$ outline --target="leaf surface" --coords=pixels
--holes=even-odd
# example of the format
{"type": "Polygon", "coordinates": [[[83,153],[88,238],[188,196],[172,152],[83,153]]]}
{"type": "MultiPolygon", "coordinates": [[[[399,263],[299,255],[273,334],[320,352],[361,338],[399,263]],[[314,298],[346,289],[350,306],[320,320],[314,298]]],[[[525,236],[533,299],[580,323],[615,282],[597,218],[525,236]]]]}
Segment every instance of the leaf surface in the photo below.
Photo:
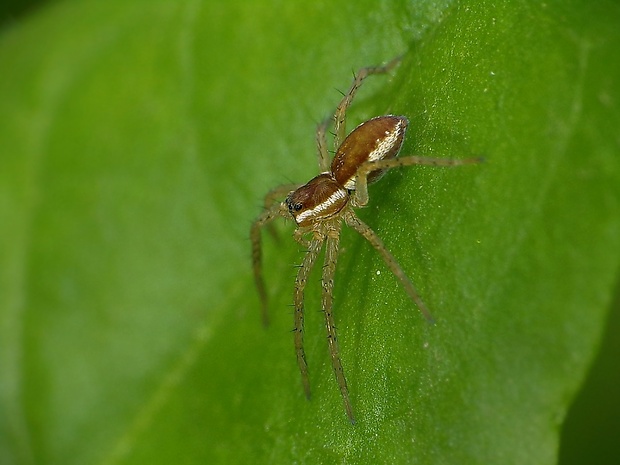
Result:
{"type": "Polygon", "coordinates": [[[2,229],[0,260],[0,463],[245,463],[555,463],[561,423],[596,351],[617,276],[620,251],[620,109],[619,8],[610,2],[548,2],[543,5],[452,4],[388,2],[315,2],[310,6],[275,1],[273,5],[157,1],[116,3],[61,2],[0,35],[0,222],[2,229]],[[316,174],[314,124],[332,112],[356,68],[386,61],[404,52],[403,61],[390,77],[374,77],[363,87],[350,113],[349,128],[377,114],[404,114],[412,121],[402,154],[487,158],[483,165],[447,169],[420,167],[392,172],[370,189],[370,205],[358,214],[378,232],[417,287],[438,322],[428,325],[374,251],[352,231],[344,231],[335,294],[340,347],[358,423],[348,424],[330,365],[320,307],[319,273],[313,273],[307,293],[306,346],[314,397],[304,399],[293,353],[291,302],[295,269],[303,253],[290,237],[291,224],[278,226],[280,240],[264,237],[265,273],[271,300],[272,326],[263,329],[251,272],[248,229],[261,207],[262,195],[278,184],[306,181],[316,174]]]}

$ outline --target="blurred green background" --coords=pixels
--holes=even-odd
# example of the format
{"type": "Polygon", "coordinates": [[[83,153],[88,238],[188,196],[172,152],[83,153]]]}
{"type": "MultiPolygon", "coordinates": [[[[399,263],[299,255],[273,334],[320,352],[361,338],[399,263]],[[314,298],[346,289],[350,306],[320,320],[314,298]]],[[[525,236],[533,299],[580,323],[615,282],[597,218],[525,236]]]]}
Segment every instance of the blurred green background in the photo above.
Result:
{"type": "Polygon", "coordinates": [[[20,21],[30,14],[36,14],[36,10],[52,2],[49,1],[34,0],[4,0],[0,6],[0,20],[4,28],[14,22],[20,21]]]}
{"type": "MultiPolygon", "coordinates": [[[[602,464],[614,463],[620,459],[620,382],[620,340],[617,336],[620,332],[620,282],[616,287],[615,297],[609,312],[609,316],[599,354],[593,364],[589,375],[570,410],[563,429],[559,463],[566,465],[581,464],[602,464]]],[[[0,5],[0,25],[4,28],[20,28],[34,17],[39,17],[47,14],[46,10],[54,6],[49,4],[57,2],[7,0],[0,5]]],[[[610,14],[620,18],[617,7],[610,2],[603,2],[601,8],[609,8],[610,14]]],[[[25,460],[18,463],[38,463],[38,460],[32,461],[25,460]]],[[[313,51],[303,51],[311,58],[313,51]]],[[[289,292],[286,287],[277,292],[289,292]]],[[[8,157],[8,153],[1,153],[1,157],[8,157]]],[[[285,68],[277,72],[286,72],[285,68]]],[[[620,82],[616,82],[616,86],[620,86],[620,82]]],[[[5,443],[6,437],[0,443],[5,443]]]]}

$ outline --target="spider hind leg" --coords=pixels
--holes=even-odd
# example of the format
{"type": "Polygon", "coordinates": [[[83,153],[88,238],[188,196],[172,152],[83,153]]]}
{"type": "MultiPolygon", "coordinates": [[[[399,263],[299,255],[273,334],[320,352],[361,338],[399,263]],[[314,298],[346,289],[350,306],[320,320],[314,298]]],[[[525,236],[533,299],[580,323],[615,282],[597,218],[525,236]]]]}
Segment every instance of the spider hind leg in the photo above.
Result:
{"type": "Polygon", "coordinates": [[[366,239],[372,245],[382,258],[387,266],[398,280],[411,299],[415,302],[421,312],[430,323],[434,323],[434,320],[430,312],[418,293],[413,284],[406,275],[400,265],[377,234],[366,224],[362,221],[350,210],[345,217],[346,224],[351,227],[366,239]]]}

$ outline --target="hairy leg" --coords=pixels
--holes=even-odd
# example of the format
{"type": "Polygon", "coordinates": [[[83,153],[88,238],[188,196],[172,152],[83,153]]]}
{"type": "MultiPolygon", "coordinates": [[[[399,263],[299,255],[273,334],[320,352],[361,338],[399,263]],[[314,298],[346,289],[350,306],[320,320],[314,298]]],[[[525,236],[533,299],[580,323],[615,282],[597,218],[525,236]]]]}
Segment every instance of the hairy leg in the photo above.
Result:
{"type": "Polygon", "coordinates": [[[271,190],[265,195],[264,200],[264,207],[267,209],[271,208],[275,204],[280,202],[291,192],[295,190],[301,186],[301,184],[291,184],[293,183],[279,186],[271,190]]]}
{"type": "Polygon", "coordinates": [[[295,283],[294,298],[294,322],[295,326],[293,330],[295,334],[294,342],[296,355],[298,364],[301,374],[302,382],[306,396],[310,398],[310,388],[307,364],[303,345],[304,323],[304,291],[309,275],[323,244],[323,239],[314,239],[308,242],[308,249],[302,263],[299,267],[295,283]]]}
{"type": "Polygon", "coordinates": [[[401,167],[417,165],[441,166],[446,167],[480,163],[484,160],[480,158],[457,159],[424,157],[422,156],[409,156],[405,157],[367,162],[361,165],[357,172],[356,178],[355,191],[353,195],[353,204],[357,207],[361,207],[368,204],[368,185],[367,178],[370,173],[376,170],[384,170],[401,167]]]}
{"type": "Polygon", "coordinates": [[[325,318],[329,348],[332,364],[336,378],[343,400],[346,412],[351,422],[355,422],[351,403],[349,397],[348,389],[339,352],[335,322],[333,314],[333,290],[340,235],[340,221],[338,221],[337,229],[332,231],[328,235],[326,240],[325,263],[323,268],[322,285],[322,308],[325,318]]]}
{"type": "Polygon", "coordinates": [[[330,171],[330,158],[329,153],[327,147],[327,140],[326,135],[327,129],[331,121],[331,118],[326,119],[317,126],[316,134],[316,138],[318,157],[319,166],[320,172],[325,172],[330,171]]]}
{"type": "Polygon", "coordinates": [[[252,247],[252,257],[254,278],[261,302],[263,324],[267,326],[269,322],[268,311],[268,300],[262,273],[262,260],[261,231],[262,227],[268,225],[276,218],[282,215],[281,206],[277,204],[264,211],[252,224],[250,232],[250,236],[252,247]]]}
{"type": "Polygon", "coordinates": [[[344,95],[335,112],[334,118],[335,126],[335,149],[337,150],[342,143],[346,135],[346,111],[351,104],[358,90],[361,86],[365,78],[374,74],[384,74],[390,71],[400,62],[402,57],[398,56],[383,66],[375,66],[362,68],[355,74],[353,82],[347,93],[344,95]]]}
{"type": "Polygon", "coordinates": [[[366,239],[377,251],[383,259],[386,264],[399,281],[409,296],[416,304],[426,319],[431,323],[434,321],[427,307],[420,297],[412,283],[406,275],[397,261],[384,244],[377,234],[367,225],[362,222],[352,211],[348,211],[345,217],[346,223],[366,239]]]}

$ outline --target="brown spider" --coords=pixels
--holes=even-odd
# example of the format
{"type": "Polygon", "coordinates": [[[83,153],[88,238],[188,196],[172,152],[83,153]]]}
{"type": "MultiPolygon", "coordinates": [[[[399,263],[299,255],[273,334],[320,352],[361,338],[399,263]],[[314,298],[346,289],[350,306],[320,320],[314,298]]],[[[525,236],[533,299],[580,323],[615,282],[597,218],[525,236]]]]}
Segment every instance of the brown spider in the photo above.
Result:
{"type": "Polygon", "coordinates": [[[297,359],[306,396],[311,397],[307,365],[303,344],[304,320],[304,289],[311,270],[324,243],[326,244],[322,281],[322,309],[325,319],[331,361],[349,419],[355,421],[338,347],[335,322],[332,311],[334,279],[342,221],[359,233],[375,248],[427,320],[432,321],[430,313],[411,282],[377,234],[354,214],[353,207],[365,207],[369,201],[367,185],[379,179],[388,169],[419,164],[424,165],[449,166],[479,163],[479,158],[459,160],[412,156],[396,158],[401,148],[408,122],[404,116],[387,115],[373,118],[359,125],[345,138],[346,112],[364,79],[371,74],[387,73],[400,62],[400,56],[386,65],[360,69],[347,93],[343,97],[334,114],[334,146],[338,149],[330,165],[327,148],[326,133],[330,118],[318,126],[316,134],[319,162],[321,173],[303,185],[284,185],[270,191],[265,198],[265,209],[251,226],[251,237],[254,278],[262,304],[263,323],[268,324],[267,296],[262,275],[261,228],[280,216],[294,219],[297,227],[294,233],[294,239],[308,249],[297,274],[294,293],[294,342],[297,359]],[[285,195],[285,200],[278,204],[277,199],[285,195]]]}

